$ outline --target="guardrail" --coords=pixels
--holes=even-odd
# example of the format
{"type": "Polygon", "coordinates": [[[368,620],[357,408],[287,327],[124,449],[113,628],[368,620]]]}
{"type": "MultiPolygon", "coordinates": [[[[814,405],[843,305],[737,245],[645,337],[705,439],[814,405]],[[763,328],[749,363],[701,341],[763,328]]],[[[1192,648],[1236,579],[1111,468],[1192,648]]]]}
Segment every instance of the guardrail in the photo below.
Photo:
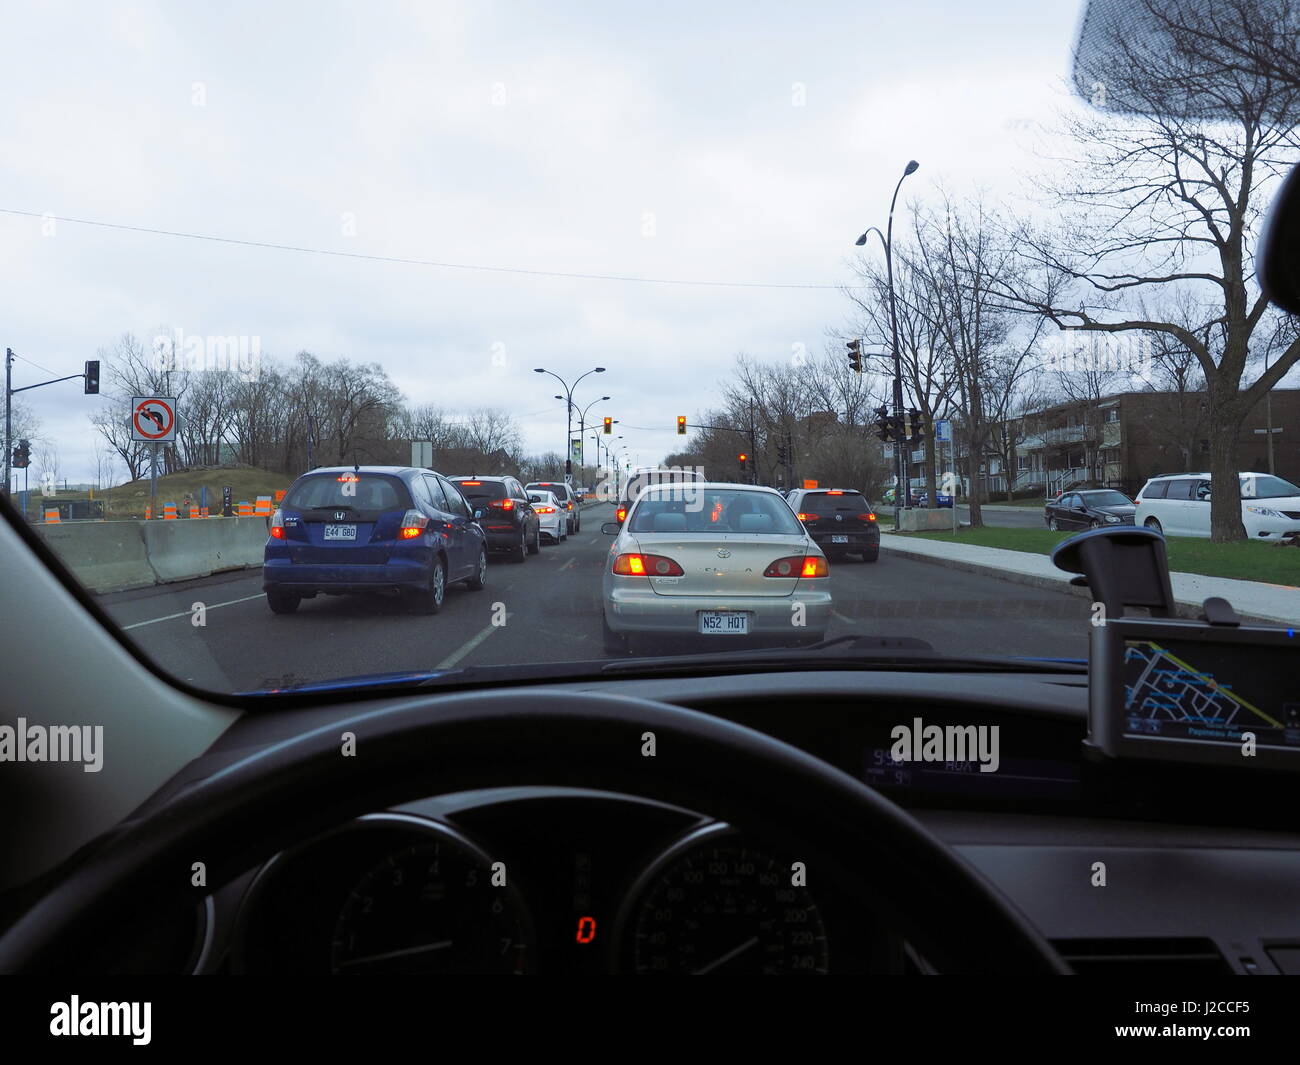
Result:
{"type": "Polygon", "coordinates": [[[55,523],[32,526],[89,590],[99,593],[126,590],[208,576],[214,573],[261,565],[268,534],[266,517],[248,519],[88,521],[55,523]]]}

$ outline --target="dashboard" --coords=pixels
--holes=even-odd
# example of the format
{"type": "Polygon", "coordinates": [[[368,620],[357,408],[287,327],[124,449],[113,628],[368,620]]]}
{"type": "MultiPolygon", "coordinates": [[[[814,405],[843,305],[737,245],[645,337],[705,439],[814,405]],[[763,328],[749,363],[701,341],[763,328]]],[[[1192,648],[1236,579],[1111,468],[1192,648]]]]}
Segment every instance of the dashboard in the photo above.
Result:
{"type": "MultiPolygon", "coordinates": [[[[206,973],[384,975],[399,973],[925,973],[931,969],[857,887],[816,856],[748,827],[630,794],[529,783],[425,798],[348,820],[215,887],[197,909],[121,931],[121,943],[104,945],[111,968],[206,973]]],[[[616,689],[727,718],[793,744],[883,791],[996,884],[1080,972],[1113,972],[1116,966],[1209,973],[1294,972],[1300,957],[1300,844],[1291,776],[1278,773],[1098,759],[1085,751],[1087,686],[1079,675],[953,676],[853,672],[620,680],[616,689]],[[979,758],[897,763],[891,752],[898,725],[997,729],[999,770],[982,773],[979,758]]],[[[306,708],[244,718],[154,799],[152,806],[253,748],[357,712],[355,706],[306,708]]],[[[590,682],[569,690],[614,690],[614,683],[590,682]]]]}

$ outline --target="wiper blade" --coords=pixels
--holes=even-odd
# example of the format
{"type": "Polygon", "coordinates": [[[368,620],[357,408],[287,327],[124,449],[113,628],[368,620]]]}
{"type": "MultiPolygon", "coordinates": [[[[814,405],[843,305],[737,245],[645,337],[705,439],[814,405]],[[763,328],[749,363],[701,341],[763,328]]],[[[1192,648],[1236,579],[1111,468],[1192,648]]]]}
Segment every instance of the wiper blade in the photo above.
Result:
{"type": "Polygon", "coordinates": [[[879,637],[846,636],[834,638],[803,648],[772,648],[715,653],[660,656],[609,662],[600,669],[603,674],[620,674],[689,672],[731,667],[765,671],[806,668],[866,669],[900,669],[943,672],[999,672],[1059,674],[1087,674],[1087,664],[1084,660],[1007,657],[992,655],[951,656],[935,650],[924,641],[908,637],[879,637]]]}
{"type": "Polygon", "coordinates": [[[464,670],[402,671],[344,677],[322,680],[310,680],[299,682],[288,682],[278,686],[234,693],[243,696],[261,696],[336,691],[361,688],[381,688],[414,685],[424,685],[458,675],[465,671],[464,670]]]}

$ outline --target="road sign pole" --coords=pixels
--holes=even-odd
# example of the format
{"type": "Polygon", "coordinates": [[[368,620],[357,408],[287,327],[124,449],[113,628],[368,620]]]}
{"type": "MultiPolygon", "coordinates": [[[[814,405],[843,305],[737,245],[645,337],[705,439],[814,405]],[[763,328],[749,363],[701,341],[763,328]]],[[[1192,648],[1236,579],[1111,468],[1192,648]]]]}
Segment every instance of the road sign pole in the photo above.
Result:
{"type": "Polygon", "coordinates": [[[157,514],[157,503],[156,494],[158,467],[159,445],[155,442],[151,447],[151,507],[150,514],[156,516],[157,514]]]}

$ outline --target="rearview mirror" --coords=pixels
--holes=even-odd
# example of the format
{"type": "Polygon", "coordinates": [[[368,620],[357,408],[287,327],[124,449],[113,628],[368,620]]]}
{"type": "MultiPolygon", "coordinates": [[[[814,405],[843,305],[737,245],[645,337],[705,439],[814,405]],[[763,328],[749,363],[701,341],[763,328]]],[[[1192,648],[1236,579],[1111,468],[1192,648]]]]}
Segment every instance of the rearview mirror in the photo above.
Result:
{"type": "Polygon", "coordinates": [[[1292,314],[1300,314],[1300,164],[1296,164],[1283,183],[1274,200],[1263,233],[1256,263],[1257,271],[1262,290],[1273,304],[1292,314]]]}
{"type": "Polygon", "coordinates": [[[618,522],[606,522],[602,524],[601,529],[602,533],[606,535],[617,535],[621,528],[618,522]]]}

